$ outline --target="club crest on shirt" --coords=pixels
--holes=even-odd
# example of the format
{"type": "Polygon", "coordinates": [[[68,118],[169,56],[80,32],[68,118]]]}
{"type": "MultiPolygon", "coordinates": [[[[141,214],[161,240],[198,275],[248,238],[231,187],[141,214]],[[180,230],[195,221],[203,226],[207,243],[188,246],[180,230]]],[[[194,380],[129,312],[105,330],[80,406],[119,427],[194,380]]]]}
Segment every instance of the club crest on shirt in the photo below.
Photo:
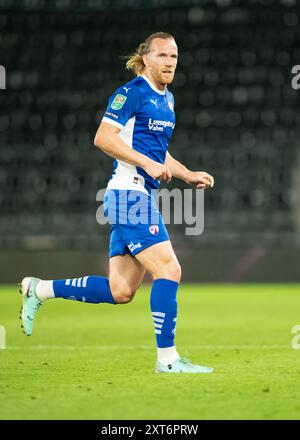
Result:
{"type": "Polygon", "coordinates": [[[149,228],[150,233],[154,235],[157,235],[159,231],[159,226],[157,225],[151,225],[149,228]]]}
{"type": "Polygon", "coordinates": [[[174,109],[173,105],[171,101],[168,101],[168,105],[171,111],[172,111],[173,113],[174,109]]]}

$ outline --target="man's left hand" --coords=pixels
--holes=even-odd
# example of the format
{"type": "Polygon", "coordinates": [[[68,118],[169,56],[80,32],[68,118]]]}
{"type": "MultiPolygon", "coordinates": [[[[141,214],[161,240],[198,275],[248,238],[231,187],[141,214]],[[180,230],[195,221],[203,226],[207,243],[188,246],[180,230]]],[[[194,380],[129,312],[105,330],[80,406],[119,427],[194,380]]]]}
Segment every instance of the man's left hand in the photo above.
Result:
{"type": "Polygon", "coordinates": [[[187,175],[186,182],[192,185],[196,186],[196,188],[200,189],[212,187],[214,186],[214,177],[209,174],[205,172],[201,171],[189,171],[187,175]]]}

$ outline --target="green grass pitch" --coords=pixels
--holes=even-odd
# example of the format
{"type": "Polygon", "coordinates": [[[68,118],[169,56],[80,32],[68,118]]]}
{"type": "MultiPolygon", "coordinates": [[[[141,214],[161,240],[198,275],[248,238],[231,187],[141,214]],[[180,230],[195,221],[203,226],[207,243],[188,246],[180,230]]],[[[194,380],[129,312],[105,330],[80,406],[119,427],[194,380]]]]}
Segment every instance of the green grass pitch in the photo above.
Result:
{"type": "Polygon", "coordinates": [[[156,354],[154,332],[149,305],[150,285],[143,285],[131,304],[112,306],[107,304],[93,305],[59,299],[48,301],[39,312],[32,337],[21,334],[19,316],[21,296],[15,286],[2,286],[0,290],[0,324],[6,328],[6,349],[0,350],[0,419],[96,419],[100,420],[163,419],[171,420],[234,419],[300,419],[300,350],[291,349],[292,327],[300,323],[300,285],[194,285],[182,284],[178,295],[179,311],[176,342],[179,352],[196,363],[214,367],[215,372],[209,375],[155,374],[154,369],[156,354]]]}

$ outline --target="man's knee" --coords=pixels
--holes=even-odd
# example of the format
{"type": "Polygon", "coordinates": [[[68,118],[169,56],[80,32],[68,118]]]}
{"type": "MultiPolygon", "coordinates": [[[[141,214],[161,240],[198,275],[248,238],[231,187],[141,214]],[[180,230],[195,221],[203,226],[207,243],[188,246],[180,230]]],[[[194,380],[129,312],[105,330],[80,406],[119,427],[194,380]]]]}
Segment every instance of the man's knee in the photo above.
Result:
{"type": "Polygon", "coordinates": [[[136,290],[128,286],[125,286],[121,284],[116,284],[112,283],[111,286],[111,292],[114,299],[117,304],[126,304],[132,301],[134,297],[136,290]]]}
{"type": "Polygon", "coordinates": [[[178,282],[179,283],[181,279],[181,267],[178,261],[172,259],[167,263],[163,265],[162,266],[159,270],[157,274],[153,274],[155,279],[156,278],[163,278],[178,282]]]}
{"type": "Polygon", "coordinates": [[[171,280],[175,281],[180,282],[181,278],[181,267],[179,263],[177,262],[172,262],[172,263],[168,269],[169,273],[169,276],[171,280]]]}

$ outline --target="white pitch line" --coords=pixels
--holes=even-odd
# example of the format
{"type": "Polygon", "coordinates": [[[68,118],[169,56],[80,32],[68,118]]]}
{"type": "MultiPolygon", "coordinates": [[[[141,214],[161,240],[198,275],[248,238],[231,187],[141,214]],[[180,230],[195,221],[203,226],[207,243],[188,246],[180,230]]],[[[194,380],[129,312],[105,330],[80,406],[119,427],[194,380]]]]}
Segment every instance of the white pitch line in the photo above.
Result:
{"type": "MultiPolygon", "coordinates": [[[[155,346],[141,345],[106,345],[84,346],[62,345],[45,345],[27,346],[29,347],[22,346],[18,346],[8,345],[7,348],[9,350],[137,350],[141,349],[146,350],[152,350],[155,346]]],[[[213,350],[247,350],[270,349],[291,349],[290,345],[286,344],[268,345],[254,345],[248,344],[250,345],[192,345],[184,346],[182,351],[188,349],[213,350]]]]}

